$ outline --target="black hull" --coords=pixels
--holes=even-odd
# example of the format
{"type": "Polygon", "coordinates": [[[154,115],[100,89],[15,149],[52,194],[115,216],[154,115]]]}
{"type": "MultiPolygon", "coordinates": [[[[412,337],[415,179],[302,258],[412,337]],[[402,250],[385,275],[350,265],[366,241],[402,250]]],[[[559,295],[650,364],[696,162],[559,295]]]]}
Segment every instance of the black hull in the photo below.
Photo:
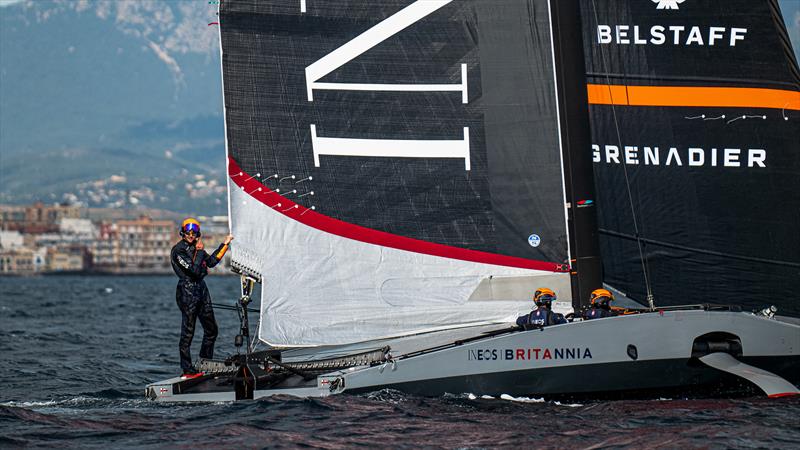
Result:
{"type": "MultiPolygon", "coordinates": [[[[444,393],[458,394],[475,393],[497,397],[505,394],[517,397],[542,397],[553,400],[620,400],[624,399],[745,397],[763,394],[757,387],[741,378],[706,366],[694,358],[652,361],[637,361],[512,371],[422,380],[365,388],[347,389],[344,393],[361,394],[383,389],[392,389],[418,396],[440,396],[444,393]]],[[[177,382],[172,387],[173,395],[231,393],[235,392],[234,373],[225,375],[211,376],[177,382]]],[[[800,356],[786,357],[757,357],[741,358],[742,362],[770,371],[800,386],[800,356]]],[[[262,377],[256,382],[255,391],[269,390],[272,395],[298,388],[315,388],[316,382],[304,381],[298,377],[289,377],[277,386],[267,387],[269,381],[262,377]]]]}
{"type": "MultiPolygon", "coordinates": [[[[686,397],[697,398],[749,396],[763,394],[756,386],[740,378],[704,365],[694,358],[652,361],[637,361],[514,371],[434,379],[387,385],[382,387],[415,395],[428,396],[438,396],[444,393],[478,393],[482,395],[499,396],[505,394],[517,397],[544,397],[549,399],[600,400],[639,399],[686,397]]],[[[796,385],[800,385],[800,357],[782,357],[741,357],[742,362],[777,374],[796,385]]],[[[347,389],[351,393],[366,393],[375,389],[347,389]]]]}

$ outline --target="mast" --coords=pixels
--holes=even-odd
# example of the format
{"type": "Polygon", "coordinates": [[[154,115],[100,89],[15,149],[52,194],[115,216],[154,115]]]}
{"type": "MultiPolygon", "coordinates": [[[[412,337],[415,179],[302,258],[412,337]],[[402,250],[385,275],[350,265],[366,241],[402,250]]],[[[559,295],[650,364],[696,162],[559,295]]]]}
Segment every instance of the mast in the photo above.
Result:
{"type": "Polygon", "coordinates": [[[600,255],[595,196],[593,168],[590,153],[591,144],[588,106],[579,0],[550,0],[550,8],[557,88],[565,190],[567,209],[570,252],[572,303],[576,312],[587,303],[592,290],[602,287],[602,263],[600,255]]]}

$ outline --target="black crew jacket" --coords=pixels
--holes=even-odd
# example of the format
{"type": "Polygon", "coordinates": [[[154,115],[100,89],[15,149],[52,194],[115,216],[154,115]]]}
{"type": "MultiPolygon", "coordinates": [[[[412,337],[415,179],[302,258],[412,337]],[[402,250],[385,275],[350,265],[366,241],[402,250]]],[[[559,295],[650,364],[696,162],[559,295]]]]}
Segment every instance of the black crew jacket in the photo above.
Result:
{"type": "Polygon", "coordinates": [[[179,284],[187,281],[196,282],[202,281],[204,277],[208,274],[208,268],[212,268],[217,265],[227,251],[229,245],[221,244],[211,255],[204,250],[197,250],[195,244],[190,244],[183,239],[171,249],[171,262],[173,270],[179,278],[179,284]]]}

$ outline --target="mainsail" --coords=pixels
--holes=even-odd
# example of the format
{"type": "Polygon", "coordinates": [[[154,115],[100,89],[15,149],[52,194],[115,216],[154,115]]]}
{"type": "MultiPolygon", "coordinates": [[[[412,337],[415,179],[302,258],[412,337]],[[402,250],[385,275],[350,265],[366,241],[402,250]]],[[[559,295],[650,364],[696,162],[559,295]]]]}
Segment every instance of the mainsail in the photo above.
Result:
{"type": "Polygon", "coordinates": [[[645,273],[658,305],[707,302],[732,303],[753,309],[775,304],[783,314],[800,315],[796,292],[800,269],[800,74],[777,0],[684,1],[581,0],[597,191],[605,282],[644,302],[646,296],[645,273]]]}
{"type": "Polygon", "coordinates": [[[263,279],[260,339],[276,346],[307,346],[344,343],[480,323],[509,321],[530,308],[530,293],[541,284],[555,287],[562,299],[570,300],[569,276],[570,256],[559,110],[549,2],[544,0],[452,1],[447,0],[301,1],[226,0],[219,7],[232,227],[238,243],[233,249],[234,265],[263,279]]]}

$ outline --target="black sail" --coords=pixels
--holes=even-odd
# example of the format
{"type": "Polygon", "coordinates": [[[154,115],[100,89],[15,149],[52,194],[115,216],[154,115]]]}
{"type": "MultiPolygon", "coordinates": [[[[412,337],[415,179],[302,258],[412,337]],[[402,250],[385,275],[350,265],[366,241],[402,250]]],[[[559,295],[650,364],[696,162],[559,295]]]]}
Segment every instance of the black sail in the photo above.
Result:
{"type": "Polygon", "coordinates": [[[663,1],[582,0],[582,4],[593,148],[605,282],[644,303],[646,296],[645,276],[637,241],[641,242],[647,273],[657,305],[696,303],[735,303],[751,309],[775,304],[783,314],[800,315],[800,304],[795,294],[800,274],[800,74],[776,0],[663,1]]]}
{"type": "Polygon", "coordinates": [[[347,222],[432,242],[536,260],[565,263],[567,258],[561,171],[546,2],[501,1],[452,2],[326,75],[321,81],[330,83],[441,84],[460,85],[462,64],[466,65],[468,101],[462,104],[462,91],[400,92],[382,91],[314,90],[312,102],[307,98],[306,67],[414,2],[405,0],[308,2],[308,11],[302,14],[298,2],[226,1],[221,9],[224,78],[230,155],[247,172],[313,175],[314,201],[320,211],[347,222]],[[314,123],[318,137],[387,140],[443,140],[464,140],[463,128],[469,127],[469,171],[463,158],[405,158],[321,155],[319,168],[314,165],[310,126],[314,123]],[[527,237],[535,231],[543,240],[537,248],[527,244],[527,237]]]}
{"type": "Polygon", "coordinates": [[[233,231],[237,238],[233,262],[265,279],[261,337],[268,342],[287,345],[310,345],[376,337],[500,317],[504,307],[501,303],[470,305],[477,300],[520,300],[529,311],[531,292],[545,282],[534,276],[556,277],[563,300],[569,301],[569,245],[550,8],[548,0],[450,1],[446,0],[310,1],[225,0],[220,6],[222,61],[233,231]],[[504,283],[516,286],[514,299],[506,298],[504,283]],[[329,306],[320,315],[322,296],[329,306]]]}

